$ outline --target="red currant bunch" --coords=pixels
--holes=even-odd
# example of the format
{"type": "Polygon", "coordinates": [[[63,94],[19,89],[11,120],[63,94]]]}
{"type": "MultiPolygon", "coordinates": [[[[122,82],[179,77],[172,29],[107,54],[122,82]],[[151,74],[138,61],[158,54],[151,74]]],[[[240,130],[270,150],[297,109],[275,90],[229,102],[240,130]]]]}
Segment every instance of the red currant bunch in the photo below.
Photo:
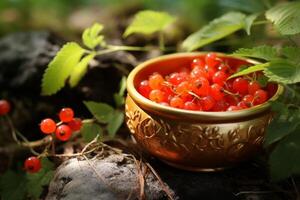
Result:
{"type": "Polygon", "coordinates": [[[276,84],[269,83],[265,88],[257,81],[257,77],[261,76],[261,73],[252,74],[231,79],[227,79],[233,74],[236,73],[241,66],[241,62],[233,62],[237,59],[226,57],[222,57],[215,53],[208,53],[208,54],[195,58],[190,62],[189,66],[184,66],[181,70],[173,72],[169,74],[161,74],[157,72],[153,73],[145,80],[141,81],[137,88],[138,92],[143,96],[161,105],[168,106],[179,109],[183,109],[197,111],[211,111],[215,112],[226,111],[235,111],[252,107],[266,102],[275,92],[277,88],[276,84]]]}
{"type": "Polygon", "coordinates": [[[2,99],[1,101],[0,99],[0,116],[5,115],[9,112],[11,107],[9,102],[6,100],[2,99]]]}
{"type": "Polygon", "coordinates": [[[62,108],[59,113],[59,117],[60,121],[59,123],[55,123],[54,119],[48,118],[47,118],[41,121],[40,126],[40,130],[45,134],[51,134],[55,133],[56,138],[62,141],[66,141],[70,139],[71,136],[73,131],[77,131],[81,129],[82,123],[82,122],[80,118],[74,118],[74,113],[73,109],[69,108],[62,108]]]}

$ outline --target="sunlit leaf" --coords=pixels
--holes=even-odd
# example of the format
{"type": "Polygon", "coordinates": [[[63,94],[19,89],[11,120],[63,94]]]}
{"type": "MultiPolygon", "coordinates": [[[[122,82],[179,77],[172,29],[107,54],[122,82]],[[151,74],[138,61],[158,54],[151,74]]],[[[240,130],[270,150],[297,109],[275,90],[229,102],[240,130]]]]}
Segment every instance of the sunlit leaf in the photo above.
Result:
{"type": "Polygon", "coordinates": [[[111,120],[108,124],[107,128],[108,132],[111,137],[114,137],[116,133],[119,129],[123,123],[124,119],[124,113],[118,110],[116,110],[113,114],[113,116],[111,120]]]}
{"type": "Polygon", "coordinates": [[[234,52],[233,55],[237,56],[241,56],[254,58],[263,59],[268,61],[273,59],[277,59],[278,57],[277,49],[273,47],[264,45],[263,46],[259,46],[252,48],[241,48],[234,52]]]}
{"type": "Polygon", "coordinates": [[[96,23],[92,25],[94,26],[88,27],[90,28],[85,29],[82,35],[82,39],[85,46],[90,47],[88,48],[93,49],[98,45],[100,45],[105,43],[104,40],[104,36],[100,34],[103,29],[103,25],[98,23],[96,23]]]}
{"type": "Polygon", "coordinates": [[[259,64],[252,66],[249,67],[236,73],[232,75],[227,79],[229,79],[240,76],[246,75],[257,71],[261,71],[265,69],[268,65],[269,67],[269,63],[265,63],[263,64],[259,64]]]}

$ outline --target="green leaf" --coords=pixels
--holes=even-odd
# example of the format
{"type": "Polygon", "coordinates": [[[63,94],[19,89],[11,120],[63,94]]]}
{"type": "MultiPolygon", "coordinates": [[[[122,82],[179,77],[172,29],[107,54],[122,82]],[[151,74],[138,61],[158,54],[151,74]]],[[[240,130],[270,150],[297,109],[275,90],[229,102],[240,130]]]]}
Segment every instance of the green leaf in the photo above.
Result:
{"type": "MultiPolygon", "coordinates": [[[[282,115],[278,115],[271,123],[268,127],[267,130],[267,132],[265,140],[265,145],[268,145],[273,144],[273,143],[278,141],[288,135],[295,130],[300,123],[300,116],[298,111],[297,113],[295,113],[291,116],[282,115]]],[[[284,106],[286,106],[285,103],[284,106]]]]}
{"type": "Polygon", "coordinates": [[[114,96],[114,100],[118,108],[119,107],[120,107],[124,105],[125,101],[125,99],[123,95],[121,96],[117,93],[115,93],[114,96]]]}
{"type": "Polygon", "coordinates": [[[75,87],[86,73],[87,71],[89,62],[95,57],[96,53],[91,53],[83,58],[74,68],[70,75],[69,83],[71,87],[75,87]]]}
{"type": "MultiPolygon", "coordinates": [[[[202,28],[198,31],[192,34],[187,38],[184,41],[182,45],[183,48],[189,51],[191,51],[201,47],[205,45],[223,38],[241,29],[246,27],[246,21],[245,23],[246,16],[245,14],[238,12],[230,12],[216,19],[215,19],[207,25],[202,28]]],[[[252,21],[248,19],[248,27],[250,23],[252,21]]]]}
{"type": "Polygon", "coordinates": [[[295,83],[300,82],[300,68],[299,64],[297,65],[292,64],[294,63],[289,62],[286,60],[278,60],[276,61],[271,61],[269,66],[266,69],[265,67],[264,73],[270,80],[271,81],[287,84],[291,84],[295,83]]]}
{"type": "Polygon", "coordinates": [[[9,170],[4,173],[4,174],[0,176],[0,195],[2,200],[22,200],[27,198],[25,198],[26,194],[26,184],[26,179],[24,175],[16,173],[10,170],[9,170]]]}
{"type": "Polygon", "coordinates": [[[103,35],[99,35],[100,33],[103,29],[103,25],[98,23],[96,23],[92,25],[94,26],[88,27],[90,28],[85,29],[82,35],[82,39],[85,46],[89,47],[90,49],[94,49],[97,45],[101,45],[105,44],[104,37],[103,35]]]}
{"type": "Polygon", "coordinates": [[[124,113],[118,110],[115,110],[115,111],[112,118],[107,127],[108,132],[110,136],[110,137],[114,137],[116,133],[119,129],[123,123],[124,119],[124,113]]]}
{"type": "Polygon", "coordinates": [[[81,128],[81,133],[85,142],[89,142],[93,140],[97,135],[101,135],[103,134],[103,130],[102,129],[98,124],[92,123],[84,123],[82,129],[81,128]]]}
{"type": "Polygon", "coordinates": [[[120,90],[119,88],[119,93],[117,93],[121,96],[123,96],[125,92],[126,88],[126,76],[123,76],[120,82],[120,87],[119,85],[120,90]]]}
{"type": "Polygon", "coordinates": [[[281,141],[279,142],[272,153],[271,153],[269,161],[270,166],[271,176],[274,181],[278,181],[287,178],[293,174],[299,173],[300,165],[299,154],[300,156],[300,127],[296,127],[298,128],[296,129],[281,141]]]}
{"type": "Polygon", "coordinates": [[[233,55],[236,56],[241,56],[254,58],[263,59],[269,61],[273,59],[277,59],[278,57],[277,53],[277,49],[273,47],[264,45],[262,46],[260,46],[252,48],[241,48],[234,52],[233,55]]]}
{"type": "Polygon", "coordinates": [[[55,93],[61,89],[65,84],[66,79],[68,78],[71,73],[73,69],[78,63],[85,50],[78,45],[78,44],[74,42],[71,42],[64,45],[54,58],[49,64],[45,72],[44,73],[42,83],[42,94],[45,95],[51,95],[55,93]]]}
{"type": "Polygon", "coordinates": [[[266,18],[272,22],[280,33],[284,35],[291,35],[295,34],[300,33],[300,27],[299,23],[300,19],[300,11],[299,13],[300,7],[300,2],[298,1],[293,1],[295,2],[282,3],[272,8],[266,12],[266,18]]]}
{"type": "Polygon", "coordinates": [[[158,31],[162,31],[164,29],[169,25],[175,21],[174,17],[165,12],[162,12],[147,10],[143,11],[141,11],[136,14],[132,22],[126,29],[123,35],[125,37],[126,37],[134,33],[149,34],[151,34],[158,31]]]}
{"type": "Polygon", "coordinates": [[[223,8],[225,7],[230,8],[233,10],[238,10],[251,13],[259,12],[264,10],[265,9],[264,2],[261,0],[253,0],[244,2],[246,1],[244,0],[221,0],[223,1],[219,1],[219,3],[223,8]]]}
{"type": "Polygon", "coordinates": [[[259,15],[260,14],[256,13],[254,14],[253,14],[249,16],[246,17],[245,22],[245,26],[244,28],[247,34],[250,35],[251,33],[251,29],[252,25],[255,20],[259,15]]]}
{"type": "Polygon", "coordinates": [[[293,62],[298,63],[300,62],[300,49],[299,47],[287,46],[282,48],[282,53],[285,57],[289,59],[293,62]]]}
{"type": "Polygon", "coordinates": [[[240,76],[246,75],[257,71],[261,71],[265,69],[265,68],[269,66],[269,63],[265,63],[263,64],[259,64],[252,66],[249,67],[230,76],[228,79],[229,79],[240,76]]]}
{"type": "Polygon", "coordinates": [[[26,178],[27,176],[27,183],[26,185],[29,196],[30,196],[34,199],[39,199],[39,198],[43,191],[43,187],[48,185],[53,177],[54,175],[54,164],[51,162],[46,158],[42,158],[41,163],[42,161],[42,166],[41,170],[37,173],[32,174],[28,173],[27,172],[26,178]]]}
{"type": "Polygon", "coordinates": [[[84,103],[88,109],[99,122],[106,123],[111,122],[109,121],[113,118],[114,112],[114,108],[107,104],[103,103],[99,103],[91,101],[84,101],[84,103]]]}

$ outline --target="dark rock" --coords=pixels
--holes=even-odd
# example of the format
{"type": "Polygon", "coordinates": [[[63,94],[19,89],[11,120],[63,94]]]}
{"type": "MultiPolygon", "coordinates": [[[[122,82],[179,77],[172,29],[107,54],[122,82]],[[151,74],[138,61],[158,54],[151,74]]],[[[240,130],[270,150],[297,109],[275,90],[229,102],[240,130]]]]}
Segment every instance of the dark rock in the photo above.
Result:
{"type": "MultiPolygon", "coordinates": [[[[46,200],[69,200],[85,199],[94,200],[99,199],[103,200],[138,199],[140,190],[137,165],[136,165],[133,160],[126,159],[124,155],[111,155],[103,159],[95,158],[90,160],[90,162],[83,160],[79,160],[75,158],[64,162],[56,171],[54,178],[50,184],[48,194],[46,200]]],[[[161,185],[152,173],[148,172],[145,178],[145,196],[147,200],[152,200],[167,199],[165,192],[162,189],[161,185]]]]}

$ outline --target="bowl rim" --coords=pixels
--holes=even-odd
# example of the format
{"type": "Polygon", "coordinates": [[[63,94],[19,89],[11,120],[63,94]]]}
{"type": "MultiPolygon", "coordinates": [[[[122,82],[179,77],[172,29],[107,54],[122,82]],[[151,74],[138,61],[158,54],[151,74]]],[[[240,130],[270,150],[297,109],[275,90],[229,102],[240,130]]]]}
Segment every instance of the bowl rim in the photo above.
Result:
{"type": "MultiPolygon", "coordinates": [[[[140,94],[136,89],[134,85],[134,81],[137,74],[146,67],[150,64],[164,60],[181,57],[193,57],[198,56],[209,53],[204,51],[202,52],[194,52],[176,53],[165,55],[160,56],[153,58],[141,63],[136,67],[132,70],[128,76],[126,85],[128,94],[133,100],[136,103],[144,109],[150,112],[161,114],[168,116],[172,116],[180,118],[186,118],[198,120],[207,120],[211,121],[222,120],[232,120],[259,114],[260,113],[265,112],[270,109],[271,103],[269,102],[276,101],[283,92],[283,86],[278,83],[278,88],[275,94],[267,101],[262,104],[249,108],[236,111],[224,111],[220,112],[202,111],[194,111],[174,108],[166,106],[161,105],[157,103],[153,102],[140,94]]],[[[224,57],[234,58],[244,60],[252,64],[259,64],[259,62],[255,60],[238,56],[234,56],[225,54],[224,53],[214,52],[218,55],[224,57]]]]}

